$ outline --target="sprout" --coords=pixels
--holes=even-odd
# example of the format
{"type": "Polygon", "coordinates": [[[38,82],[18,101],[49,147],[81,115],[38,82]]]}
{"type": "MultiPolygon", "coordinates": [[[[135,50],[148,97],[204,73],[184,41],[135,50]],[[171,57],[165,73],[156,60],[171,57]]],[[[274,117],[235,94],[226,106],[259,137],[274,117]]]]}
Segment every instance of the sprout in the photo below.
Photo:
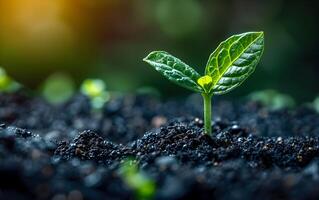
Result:
{"type": "Polygon", "coordinates": [[[47,101],[53,104],[60,104],[65,102],[71,98],[74,94],[75,90],[75,86],[74,82],[71,77],[66,74],[62,73],[55,73],[47,78],[42,87],[42,94],[47,101]]]}
{"type": "Polygon", "coordinates": [[[82,93],[90,98],[92,107],[95,109],[101,109],[104,105],[110,98],[109,92],[107,90],[106,92],[106,87],[105,82],[99,79],[87,79],[82,83],[81,90],[82,93]]]}
{"type": "Polygon", "coordinates": [[[16,82],[10,77],[7,74],[5,70],[1,67],[0,68],[0,92],[13,92],[17,91],[20,87],[20,84],[16,82]]]}
{"type": "Polygon", "coordinates": [[[124,162],[121,166],[120,171],[121,176],[122,175],[123,179],[128,186],[132,189],[133,189],[137,198],[138,199],[142,200],[151,199],[154,195],[156,190],[156,186],[154,181],[148,177],[142,172],[138,170],[138,166],[134,160],[129,159],[124,162]]]}
{"type": "Polygon", "coordinates": [[[316,97],[313,103],[314,108],[319,114],[319,96],[317,97],[316,97]]]}
{"type": "Polygon", "coordinates": [[[262,90],[264,91],[259,91],[251,93],[248,97],[252,100],[255,101],[257,101],[268,107],[268,108],[272,110],[276,110],[286,108],[291,108],[295,106],[295,100],[290,96],[286,94],[279,93],[278,91],[274,90],[262,90]]]}
{"type": "Polygon", "coordinates": [[[202,77],[199,73],[179,59],[163,51],[155,51],[150,53],[144,60],[146,62],[169,80],[180,86],[184,87],[198,93],[201,93],[204,101],[204,132],[211,135],[211,99],[213,95],[221,95],[229,92],[243,83],[254,71],[262,55],[264,47],[264,32],[249,32],[244,34],[235,35],[220,44],[214,52],[210,56],[205,69],[205,73],[202,77]]]}

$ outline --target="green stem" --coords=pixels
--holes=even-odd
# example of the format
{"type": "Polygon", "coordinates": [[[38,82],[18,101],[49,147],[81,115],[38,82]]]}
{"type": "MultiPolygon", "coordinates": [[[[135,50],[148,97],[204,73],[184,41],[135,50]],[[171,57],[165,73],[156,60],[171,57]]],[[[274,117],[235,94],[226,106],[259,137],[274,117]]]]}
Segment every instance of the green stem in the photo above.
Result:
{"type": "Polygon", "coordinates": [[[211,124],[211,120],[212,110],[211,101],[212,95],[210,94],[202,93],[202,95],[204,102],[204,130],[206,134],[211,135],[212,131],[211,124]]]}

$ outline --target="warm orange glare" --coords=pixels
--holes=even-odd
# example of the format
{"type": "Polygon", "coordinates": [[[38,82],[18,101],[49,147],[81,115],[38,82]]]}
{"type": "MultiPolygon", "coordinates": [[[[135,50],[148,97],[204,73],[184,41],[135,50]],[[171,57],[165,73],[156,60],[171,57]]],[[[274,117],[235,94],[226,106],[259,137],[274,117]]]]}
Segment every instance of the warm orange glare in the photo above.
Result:
{"type": "Polygon", "coordinates": [[[9,1],[4,1],[0,3],[0,10],[1,16],[0,20],[1,30],[2,42],[10,48],[13,46],[20,48],[26,46],[34,50],[43,50],[49,48],[53,49],[67,44],[71,38],[71,31],[67,24],[63,20],[62,16],[63,4],[62,5],[63,0],[11,0],[9,1]]]}

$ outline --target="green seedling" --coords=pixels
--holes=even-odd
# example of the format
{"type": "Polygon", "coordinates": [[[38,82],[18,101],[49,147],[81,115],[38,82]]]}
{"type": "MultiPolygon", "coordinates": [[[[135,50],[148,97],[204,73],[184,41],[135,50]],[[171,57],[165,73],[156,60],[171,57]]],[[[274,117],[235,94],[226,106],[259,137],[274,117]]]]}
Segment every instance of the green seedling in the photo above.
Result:
{"type": "Polygon", "coordinates": [[[106,102],[110,99],[110,95],[108,91],[106,89],[106,85],[103,80],[97,79],[86,79],[82,84],[81,88],[81,92],[89,98],[91,102],[91,104],[93,108],[98,110],[102,108],[106,102]]]}
{"type": "Polygon", "coordinates": [[[68,75],[64,73],[60,72],[53,74],[46,79],[42,86],[42,94],[45,99],[52,104],[58,105],[68,101],[74,94],[75,92],[75,84],[72,78],[68,75]]]}
{"type": "Polygon", "coordinates": [[[0,68],[0,92],[13,92],[17,91],[20,87],[20,84],[15,81],[9,76],[8,75],[5,70],[1,67],[0,68]]]}
{"type": "Polygon", "coordinates": [[[251,93],[248,97],[250,100],[259,102],[271,110],[276,110],[288,108],[293,108],[295,105],[296,104],[294,99],[290,96],[286,94],[281,93],[275,90],[269,90],[271,89],[267,90],[259,91],[251,93]]]}
{"type": "Polygon", "coordinates": [[[136,197],[136,199],[140,200],[144,200],[153,199],[154,193],[155,195],[156,187],[155,182],[138,169],[138,165],[137,164],[134,160],[128,159],[121,165],[120,172],[121,175],[126,184],[133,190],[134,190],[136,197]]]}
{"type": "Polygon", "coordinates": [[[313,107],[319,114],[319,95],[318,98],[317,96],[313,102],[313,107]]]}
{"type": "Polygon", "coordinates": [[[213,95],[221,95],[229,92],[243,83],[254,71],[262,55],[264,47],[264,32],[249,32],[241,34],[235,35],[222,42],[210,56],[205,69],[205,73],[202,77],[197,71],[177,58],[164,51],[153,51],[143,60],[150,64],[155,70],[159,72],[169,80],[181,86],[196,92],[201,93],[204,101],[204,132],[211,135],[211,100],[213,95]]]}

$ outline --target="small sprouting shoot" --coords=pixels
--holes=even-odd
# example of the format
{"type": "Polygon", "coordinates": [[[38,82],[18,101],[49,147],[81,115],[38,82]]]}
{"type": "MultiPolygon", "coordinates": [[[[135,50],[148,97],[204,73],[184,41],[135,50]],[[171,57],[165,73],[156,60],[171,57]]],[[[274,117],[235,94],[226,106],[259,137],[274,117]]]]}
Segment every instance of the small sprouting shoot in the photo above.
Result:
{"type": "Polygon", "coordinates": [[[201,77],[197,80],[197,82],[203,89],[206,93],[210,93],[211,88],[212,90],[213,81],[212,77],[208,76],[210,75],[206,75],[201,77]]]}
{"type": "Polygon", "coordinates": [[[153,199],[154,196],[156,191],[156,185],[154,180],[153,180],[141,171],[138,168],[137,162],[131,159],[127,159],[129,160],[124,161],[121,166],[120,169],[120,174],[127,186],[134,191],[137,200],[146,200],[153,199]]]}
{"type": "Polygon", "coordinates": [[[167,78],[169,80],[183,87],[202,94],[204,102],[204,132],[211,135],[211,99],[213,95],[221,95],[229,92],[243,83],[254,71],[263,53],[264,47],[264,32],[248,32],[243,34],[234,35],[221,43],[209,57],[205,70],[205,74],[201,75],[191,67],[179,59],[164,51],[156,51],[152,52],[145,58],[143,60],[152,66],[157,71],[167,78]]]}
{"type": "Polygon", "coordinates": [[[71,99],[75,92],[76,88],[75,83],[71,76],[65,73],[61,72],[58,72],[51,75],[47,78],[43,84],[41,89],[42,95],[46,100],[52,104],[57,105],[64,103],[71,99]]]}
{"type": "Polygon", "coordinates": [[[20,84],[13,80],[6,72],[1,66],[0,69],[0,92],[14,92],[18,90],[21,87],[20,84]]]}
{"type": "Polygon", "coordinates": [[[313,102],[313,107],[319,114],[319,96],[317,96],[313,102]]]}
{"type": "Polygon", "coordinates": [[[110,99],[110,95],[108,91],[106,89],[106,85],[103,80],[97,79],[87,79],[82,83],[81,88],[81,90],[82,94],[86,95],[90,100],[93,108],[98,110],[102,108],[106,102],[110,99]]]}
{"type": "Polygon", "coordinates": [[[295,100],[294,100],[290,95],[279,92],[275,90],[269,89],[266,90],[258,91],[251,93],[248,97],[250,100],[258,102],[265,106],[271,110],[288,109],[293,108],[296,104],[295,100]]]}

